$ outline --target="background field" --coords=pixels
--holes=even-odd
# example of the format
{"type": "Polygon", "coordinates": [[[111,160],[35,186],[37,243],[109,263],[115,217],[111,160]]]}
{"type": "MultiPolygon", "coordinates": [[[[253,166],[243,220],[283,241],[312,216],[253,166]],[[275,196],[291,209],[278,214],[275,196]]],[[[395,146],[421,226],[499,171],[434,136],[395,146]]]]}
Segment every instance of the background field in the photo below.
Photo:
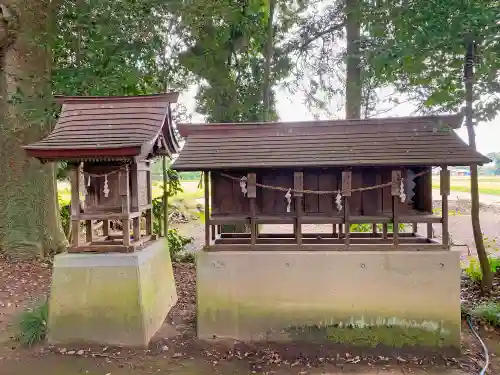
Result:
{"type": "MultiPolygon", "coordinates": [[[[479,176],[479,188],[480,194],[496,195],[500,195],[500,176],[479,176]]],[[[451,190],[453,191],[469,193],[470,191],[470,176],[451,176],[451,190]]],[[[433,189],[439,189],[439,176],[433,176],[433,181],[432,183],[433,189]]]]}

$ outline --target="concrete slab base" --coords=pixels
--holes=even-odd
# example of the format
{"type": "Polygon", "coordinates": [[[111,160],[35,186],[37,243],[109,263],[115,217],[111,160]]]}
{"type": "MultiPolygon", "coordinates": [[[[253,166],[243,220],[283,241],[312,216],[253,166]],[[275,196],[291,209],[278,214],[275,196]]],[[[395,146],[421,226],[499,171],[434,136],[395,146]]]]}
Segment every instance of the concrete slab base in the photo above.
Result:
{"type": "Polygon", "coordinates": [[[137,252],[126,254],[60,254],[55,257],[49,303],[48,342],[60,344],[80,342],[127,346],[147,346],[151,338],[161,326],[170,309],[177,301],[177,296],[171,260],[166,241],[162,239],[157,241],[137,252]]]}
{"type": "Polygon", "coordinates": [[[201,252],[197,259],[198,336],[202,339],[232,339],[246,341],[317,341],[358,346],[418,347],[455,349],[460,348],[460,275],[459,254],[451,251],[406,252],[389,251],[350,252],[326,251],[306,252],[258,251],[248,252],[201,252]]]}

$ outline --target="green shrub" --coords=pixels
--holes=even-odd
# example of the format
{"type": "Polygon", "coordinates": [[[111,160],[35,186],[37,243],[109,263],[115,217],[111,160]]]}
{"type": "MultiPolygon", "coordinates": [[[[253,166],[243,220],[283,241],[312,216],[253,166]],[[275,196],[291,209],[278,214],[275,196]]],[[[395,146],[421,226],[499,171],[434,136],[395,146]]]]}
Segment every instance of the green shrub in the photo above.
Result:
{"type": "Polygon", "coordinates": [[[485,302],[473,308],[471,312],[471,315],[495,327],[500,327],[500,303],[489,301],[490,302],[485,302]]]}
{"type": "MultiPolygon", "coordinates": [[[[482,279],[482,273],[479,261],[476,257],[469,257],[464,263],[464,270],[470,279],[477,283],[480,283],[482,279]]],[[[494,273],[500,268],[500,258],[491,254],[488,256],[491,272],[494,273]]]]}
{"type": "Polygon", "coordinates": [[[181,263],[194,263],[195,261],[195,254],[192,252],[183,252],[176,255],[175,261],[181,263]]]}
{"type": "MultiPolygon", "coordinates": [[[[372,224],[351,224],[350,227],[350,231],[353,232],[372,232],[372,224]]],[[[388,232],[393,232],[393,223],[388,223],[387,228],[388,226],[388,232]]],[[[377,224],[377,228],[378,232],[382,232],[383,228],[382,224],[377,224]]],[[[404,231],[405,227],[405,224],[399,224],[399,230],[400,232],[404,231]]]]}
{"type": "Polygon", "coordinates": [[[48,309],[48,304],[46,301],[32,309],[27,310],[21,314],[19,322],[19,333],[18,338],[24,346],[32,346],[43,341],[45,339],[47,331],[48,309]]]}
{"type": "Polygon", "coordinates": [[[191,237],[187,237],[180,235],[177,229],[169,229],[167,239],[171,257],[173,259],[177,259],[178,254],[184,251],[186,245],[192,243],[194,239],[191,237]]]}

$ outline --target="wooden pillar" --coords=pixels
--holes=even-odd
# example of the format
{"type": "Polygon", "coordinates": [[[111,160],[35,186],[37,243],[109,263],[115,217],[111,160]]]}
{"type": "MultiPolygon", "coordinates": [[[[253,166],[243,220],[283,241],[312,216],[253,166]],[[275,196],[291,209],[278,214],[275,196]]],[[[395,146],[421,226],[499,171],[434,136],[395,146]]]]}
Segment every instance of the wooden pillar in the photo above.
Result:
{"type": "Polygon", "coordinates": [[[81,179],[80,170],[79,166],[76,165],[71,167],[70,173],[71,189],[71,215],[72,247],[79,247],[80,243],[80,223],[79,219],[80,213],[80,200],[79,196],[80,192],[80,185],[81,179]]]}
{"type": "Polygon", "coordinates": [[[163,219],[164,237],[167,237],[168,233],[168,178],[167,167],[166,156],[163,156],[162,159],[163,181],[163,219]]]}
{"type": "Polygon", "coordinates": [[[348,248],[350,244],[350,223],[349,202],[349,198],[351,195],[351,189],[352,189],[351,185],[352,175],[351,171],[342,171],[342,194],[344,201],[344,213],[345,235],[344,242],[346,247],[348,248]]]}
{"type": "MultiPolygon", "coordinates": [[[[130,212],[139,212],[139,176],[138,163],[134,162],[131,166],[130,175],[130,181],[131,179],[130,188],[130,212]]],[[[132,219],[133,237],[135,242],[140,240],[140,217],[136,217],[132,219]]]]}
{"type": "Polygon", "coordinates": [[[415,237],[418,231],[418,225],[417,223],[413,223],[412,226],[412,233],[415,237]]]}
{"type": "Polygon", "coordinates": [[[109,230],[110,224],[109,220],[104,220],[102,221],[103,223],[103,235],[106,237],[110,236],[109,235],[109,230]]]}
{"type": "Polygon", "coordinates": [[[207,249],[210,245],[210,199],[209,180],[210,182],[209,175],[209,171],[205,171],[203,172],[204,182],[204,208],[205,230],[205,246],[207,249]]]}
{"type": "Polygon", "coordinates": [[[119,191],[121,199],[122,210],[122,214],[127,217],[122,220],[123,232],[123,243],[126,247],[130,245],[130,220],[129,216],[130,212],[130,202],[129,179],[129,173],[128,166],[125,166],[124,170],[122,170],[118,173],[119,183],[119,191]]]}
{"type": "Polygon", "coordinates": [[[388,237],[388,225],[387,223],[383,223],[382,226],[383,234],[382,232],[382,237],[383,239],[387,239],[388,237]]]}
{"type": "Polygon", "coordinates": [[[427,223],[427,239],[432,239],[433,237],[433,228],[432,223],[427,223]]]}
{"type": "Polygon", "coordinates": [[[86,241],[87,243],[91,243],[93,240],[93,235],[92,220],[86,220],[85,223],[85,229],[86,241]]]}
{"type": "Polygon", "coordinates": [[[400,196],[400,191],[401,175],[402,177],[401,171],[397,170],[392,171],[392,183],[391,188],[392,202],[393,234],[393,242],[394,246],[399,246],[399,229],[398,212],[399,204],[398,199],[400,199],[399,194],[400,196]]]}
{"type": "Polygon", "coordinates": [[[448,197],[450,193],[450,172],[445,165],[443,166],[440,172],[440,191],[442,198],[442,238],[443,248],[450,249],[449,236],[448,213],[448,197]]]}
{"type": "MultiPolygon", "coordinates": [[[[153,224],[152,201],[152,179],[150,167],[150,163],[149,162],[147,163],[148,169],[146,173],[147,193],[147,199],[148,205],[151,207],[146,210],[146,233],[148,236],[152,235],[153,231],[153,224]]],[[[161,235],[161,233],[158,234],[161,235]]]]}
{"type": "Polygon", "coordinates": [[[256,173],[248,173],[247,178],[247,197],[249,198],[250,216],[250,225],[251,243],[252,247],[256,245],[258,233],[257,234],[256,215],[256,173]]]}
{"type": "Polygon", "coordinates": [[[294,172],[294,190],[297,190],[294,192],[295,200],[295,215],[296,213],[294,228],[295,226],[295,230],[296,240],[297,245],[302,245],[302,223],[303,209],[302,205],[303,195],[302,191],[303,189],[303,172],[294,172]]]}

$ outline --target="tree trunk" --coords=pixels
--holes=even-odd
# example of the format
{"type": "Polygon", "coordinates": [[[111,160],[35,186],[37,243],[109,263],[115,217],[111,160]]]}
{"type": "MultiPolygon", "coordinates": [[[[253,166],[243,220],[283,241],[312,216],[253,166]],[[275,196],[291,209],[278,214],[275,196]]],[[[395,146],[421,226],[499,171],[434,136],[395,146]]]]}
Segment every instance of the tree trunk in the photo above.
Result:
{"type": "Polygon", "coordinates": [[[50,131],[50,120],[52,95],[50,85],[50,75],[51,57],[49,48],[51,31],[51,13],[54,2],[49,0],[0,0],[1,15],[0,54],[0,122],[0,251],[14,258],[31,258],[59,251],[67,245],[58,212],[54,164],[42,165],[39,161],[27,157],[21,146],[39,140],[50,131]]]}
{"type": "Polygon", "coordinates": [[[270,80],[272,60],[274,37],[273,28],[274,16],[275,4],[276,0],[269,0],[269,15],[267,29],[267,38],[265,50],[265,60],[263,82],[263,122],[269,121],[269,116],[271,104],[271,90],[272,90],[270,80]]]}
{"type": "MultiPolygon", "coordinates": [[[[493,278],[485,246],[479,218],[479,200],[478,177],[478,170],[477,165],[470,166],[471,176],[471,217],[473,234],[481,269],[482,273],[482,289],[485,294],[492,289],[493,278]]],[[[473,119],[473,96],[474,54],[474,42],[471,36],[469,35],[466,42],[466,50],[464,71],[466,95],[466,105],[465,109],[466,117],[466,124],[470,146],[476,151],[475,133],[473,119]]]]}
{"type": "Polygon", "coordinates": [[[361,115],[362,91],[361,65],[360,52],[360,34],[361,24],[360,20],[361,14],[361,8],[359,0],[346,0],[346,5],[345,9],[346,15],[346,28],[347,50],[346,73],[346,119],[359,119],[361,115]]]}

